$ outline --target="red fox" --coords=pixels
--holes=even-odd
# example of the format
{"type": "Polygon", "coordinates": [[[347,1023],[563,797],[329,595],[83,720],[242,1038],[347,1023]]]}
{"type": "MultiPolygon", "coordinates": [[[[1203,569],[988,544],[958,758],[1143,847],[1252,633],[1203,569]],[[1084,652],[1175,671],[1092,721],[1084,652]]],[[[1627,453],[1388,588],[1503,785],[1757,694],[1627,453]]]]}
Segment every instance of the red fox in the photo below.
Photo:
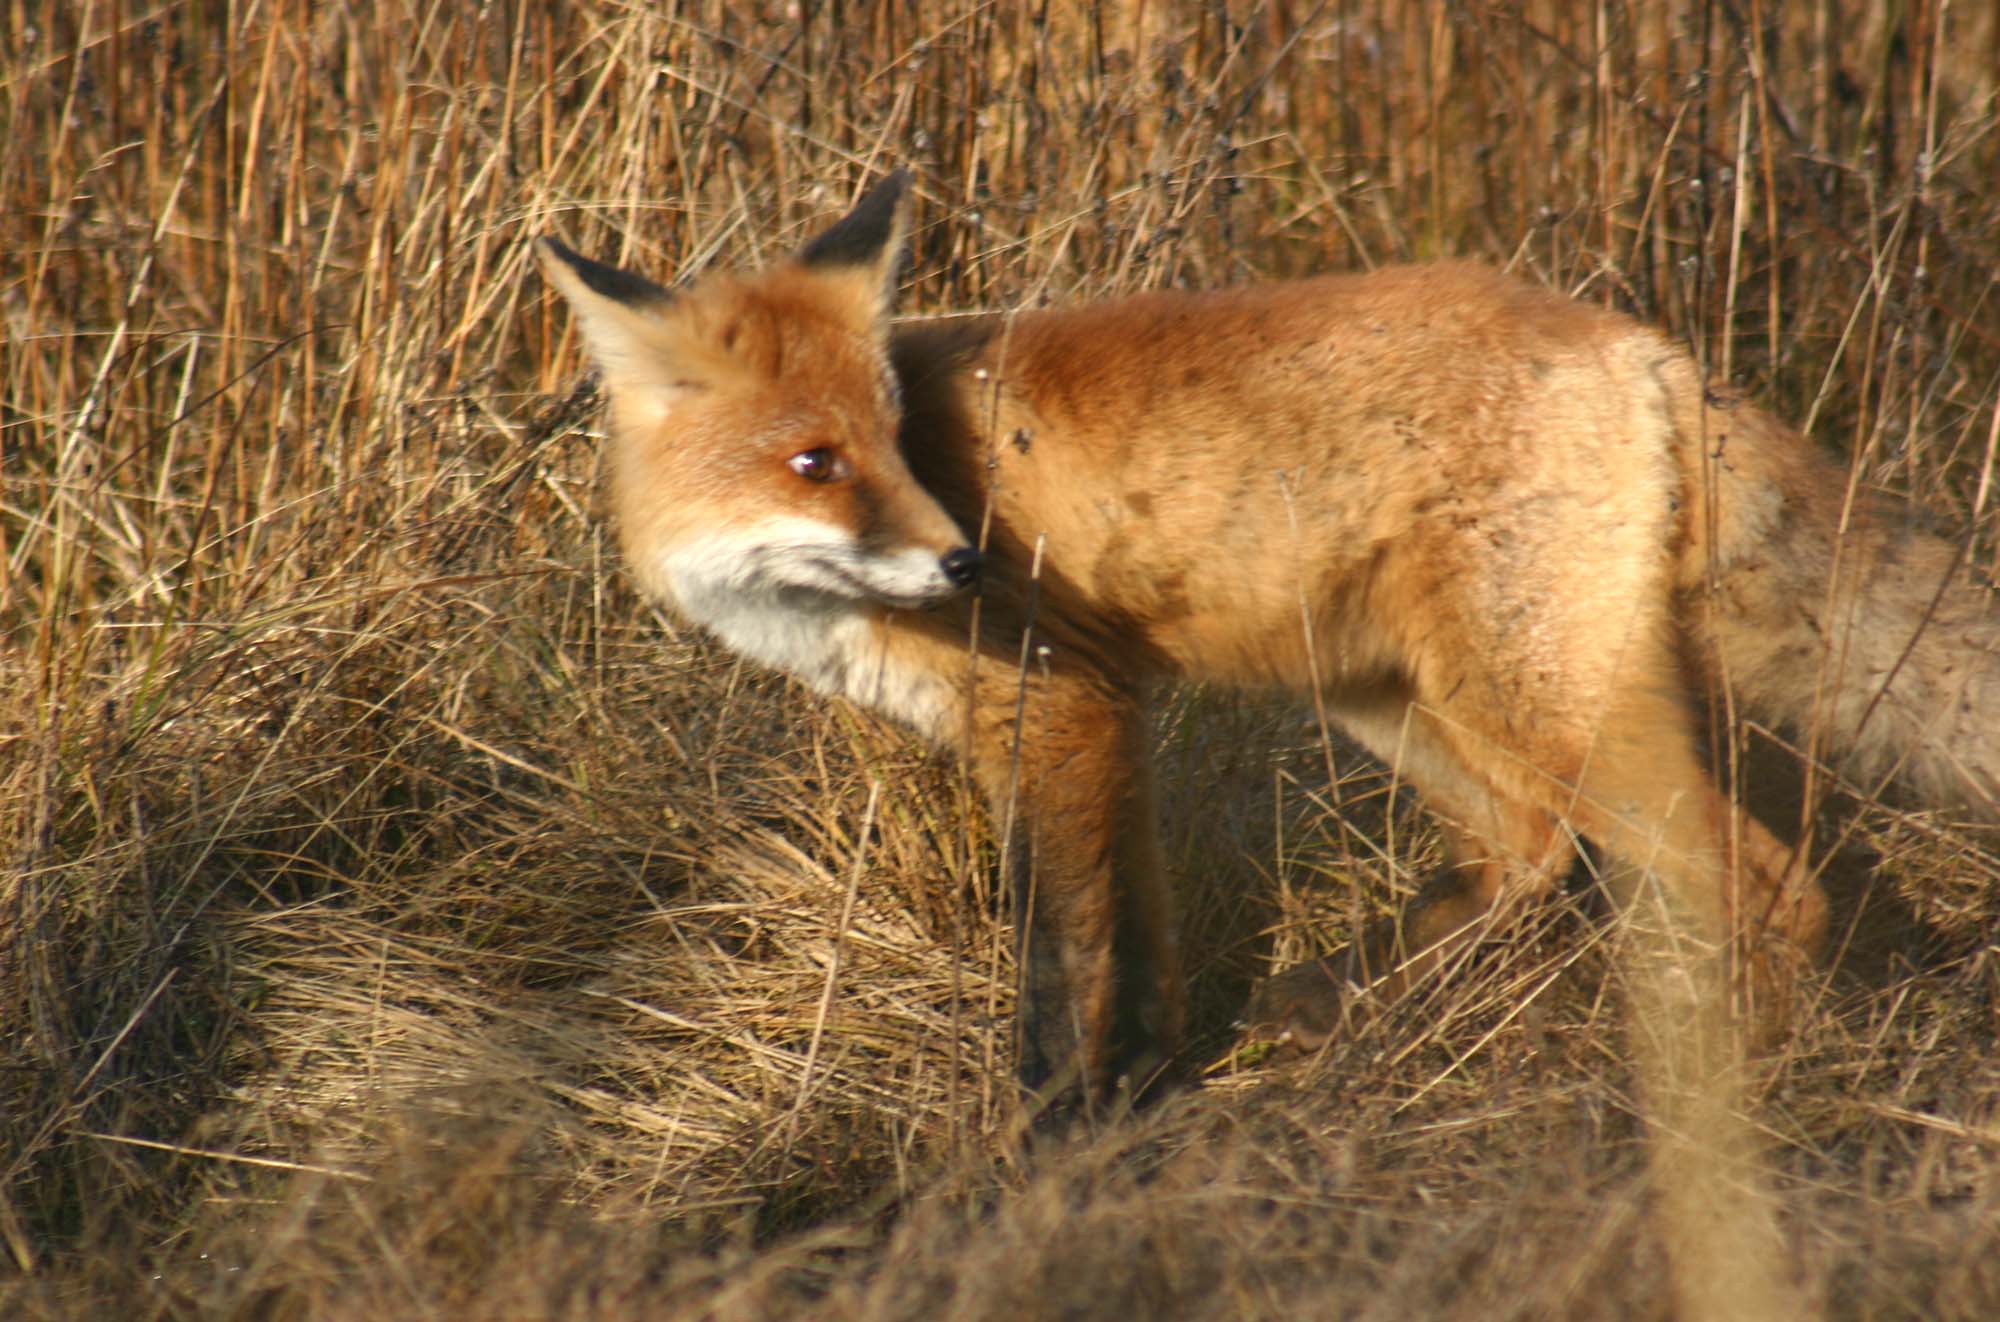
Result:
{"type": "Polygon", "coordinates": [[[1395,922],[1266,985],[1263,1012],[1306,1040],[1322,1034],[1363,985],[1390,994],[1461,943],[1495,907],[1544,893],[1573,859],[1572,830],[1758,947],[1817,951],[1828,923],[1821,890],[1789,849],[1720,794],[1699,753],[1697,703],[1726,689],[1741,714],[1823,733],[1862,779],[1893,770],[1927,799],[2000,818],[2000,622],[1949,546],[1849,498],[1846,475],[1765,412],[1707,387],[1690,357],[1650,327],[1461,261],[1204,292],[1152,292],[1081,307],[892,324],[890,309],[907,227],[906,176],[897,171],[792,258],[756,274],[714,273],[677,292],[541,240],[541,267],[571,306],[609,398],[613,501],[629,566],[646,592],[742,654],[901,721],[962,756],[1004,825],[1021,942],[1020,1079],[1045,1098],[1092,1106],[1178,1077],[1183,1004],[1176,929],[1157,840],[1146,704],[1170,680],[1309,693],[1358,741],[1398,768],[1449,826],[1454,859],[1395,922]]]}

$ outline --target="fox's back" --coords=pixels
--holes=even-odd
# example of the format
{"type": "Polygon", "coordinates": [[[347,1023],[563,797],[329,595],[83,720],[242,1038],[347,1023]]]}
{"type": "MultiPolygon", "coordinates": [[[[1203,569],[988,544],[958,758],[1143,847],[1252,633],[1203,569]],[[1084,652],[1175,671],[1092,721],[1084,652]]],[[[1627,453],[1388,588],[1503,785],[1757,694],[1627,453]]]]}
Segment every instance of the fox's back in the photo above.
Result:
{"type": "Polygon", "coordinates": [[[1619,581],[1618,547],[1630,543],[1642,574],[1676,503],[1671,421],[1659,374],[1678,359],[1667,343],[1638,324],[1467,263],[1443,263],[1202,293],[1167,292],[963,324],[917,325],[900,332],[898,358],[910,408],[905,444],[913,467],[970,529],[992,514],[994,547],[1018,563],[1043,546],[1043,587],[1070,616],[1112,622],[1165,667],[1234,681],[1296,683],[1314,666],[1324,682],[1374,683],[1404,648],[1380,626],[1414,595],[1484,593],[1479,610],[1500,610],[1536,586],[1513,567],[1548,563],[1552,537],[1592,548],[1606,566],[1604,592],[1629,593],[1639,584],[1619,581]],[[1318,656],[1308,662],[1301,610],[1310,613],[1318,656]]]}

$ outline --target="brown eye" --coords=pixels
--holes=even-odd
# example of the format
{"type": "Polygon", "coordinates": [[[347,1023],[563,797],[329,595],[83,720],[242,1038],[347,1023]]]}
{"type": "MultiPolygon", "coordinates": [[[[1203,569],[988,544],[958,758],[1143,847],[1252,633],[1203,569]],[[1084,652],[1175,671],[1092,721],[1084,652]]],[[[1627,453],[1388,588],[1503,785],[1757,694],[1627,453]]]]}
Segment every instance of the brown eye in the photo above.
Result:
{"type": "Polygon", "coordinates": [[[838,460],[831,448],[820,447],[798,453],[790,457],[787,462],[789,469],[808,482],[823,483],[837,476],[838,460]]]}

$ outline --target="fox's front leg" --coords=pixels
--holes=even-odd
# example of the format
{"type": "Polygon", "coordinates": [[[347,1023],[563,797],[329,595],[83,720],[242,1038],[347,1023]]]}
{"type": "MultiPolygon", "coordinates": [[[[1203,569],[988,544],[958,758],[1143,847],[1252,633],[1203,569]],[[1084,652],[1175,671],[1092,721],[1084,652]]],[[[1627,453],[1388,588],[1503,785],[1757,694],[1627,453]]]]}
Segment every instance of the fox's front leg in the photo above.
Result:
{"type": "Polygon", "coordinates": [[[1172,902],[1161,865],[1146,722],[1140,696],[1092,676],[1043,674],[1027,683],[982,685],[970,757],[999,828],[1014,902],[1021,977],[1018,1040],[1019,1075],[1030,1096],[1055,1113],[1139,1095],[1174,1080],[1185,1006],[1172,902]]]}

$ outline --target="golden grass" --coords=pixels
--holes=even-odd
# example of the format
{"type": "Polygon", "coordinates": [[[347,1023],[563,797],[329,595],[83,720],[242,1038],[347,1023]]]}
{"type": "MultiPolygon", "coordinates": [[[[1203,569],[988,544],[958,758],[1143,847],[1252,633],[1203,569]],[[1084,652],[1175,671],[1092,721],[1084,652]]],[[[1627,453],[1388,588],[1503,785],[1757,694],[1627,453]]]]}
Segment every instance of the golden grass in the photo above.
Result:
{"type": "MultiPolygon", "coordinates": [[[[1020,1158],[1006,1063],[1011,974],[983,826],[958,778],[896,734],[730,659],[634,600],[599,519],[593,401],[563,317],[528,270],[526,239],[546,230],[665,278],[781,254],[892,163],[920,181],[910,308],[948,310],[1471,253],[1654,320],[1971,544],[1991,574],[2000,335],[2000,16],[1972,4],[1475,2],[668,5],[81,3],[0,15],[0,859],[0,1312],[12,1316],[744,1316],[1307,1315],[1667,1317],[1671,1308],[1605,916],[1586,890],[1526,920],[1506,945],[1309,1063],[1238,1061],[1228,1025],[1252,976],[1328,944],[1408,891],[1434,844],[1388,780],[1291,713],[1186,693],[1161,718],[1168,840],[1188,919],[1208,1088],[1060,1153],[1020,1158]]],[[[1867,921],[1844,972],[1751,1087],[1783,1243],[1781,1274],[1804,1314],[1971,1318],[2000,1314],[2000,908],[1991,838],[1885,806],[1839,803],[1818,837],[1863,846],[1867,921]]]]}

